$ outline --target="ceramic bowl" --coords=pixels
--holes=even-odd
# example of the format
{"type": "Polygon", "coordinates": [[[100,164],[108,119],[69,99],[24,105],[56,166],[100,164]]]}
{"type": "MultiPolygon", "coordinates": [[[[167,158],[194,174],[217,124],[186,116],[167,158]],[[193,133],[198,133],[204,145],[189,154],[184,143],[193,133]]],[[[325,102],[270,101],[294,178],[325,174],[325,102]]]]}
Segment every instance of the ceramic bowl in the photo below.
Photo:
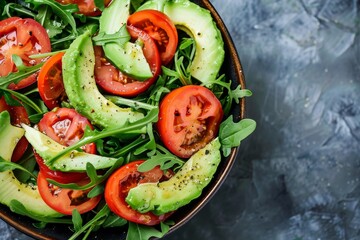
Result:
{"type": "MultiPolygon", "coordinates": [[[[229,157],[222,160],[213,179],[210,183],[204,190],[201,196],[186,206],[178,210],[171,218],[175,223],[171,228],[168,234],[172,233],[178,229],[191,219],[212,197],[221,186],[235,162],[238,149],[233,149],[229,157]]],[[[211,3],[206,0],[194,0],[195,3],[209,10],[212,14],[213,18],[221,32],[225,45],[225,49],[226,53],[225,57],[225,61],[222,68],[222,72],[226,74],[228,78],[232,79],[234,85],[240,84],[244,90],[245,86],[245,81],[240,60],[230,35],[223,21],[211,3]]],[[[62,225],[53,225],[49,224],[46,228],[42,229],[35,228],[32,224],[33,220],[16,214],[10,211],[6,206],[0,205],[0,217],[6,222],[20,231],[36,239],[50,239],[57,240],[68,239],[72,234],[68,226],[62,225]]],[[[126,226],[125,228],[121,228],[97,231],[98,232],[91,236],[91,239],[126,239],[126,226]]],[[[245,108],[245,100],[242,100],[238,106],[233,109],[233,114],[240,119],[244,118],[245,108]]]]}

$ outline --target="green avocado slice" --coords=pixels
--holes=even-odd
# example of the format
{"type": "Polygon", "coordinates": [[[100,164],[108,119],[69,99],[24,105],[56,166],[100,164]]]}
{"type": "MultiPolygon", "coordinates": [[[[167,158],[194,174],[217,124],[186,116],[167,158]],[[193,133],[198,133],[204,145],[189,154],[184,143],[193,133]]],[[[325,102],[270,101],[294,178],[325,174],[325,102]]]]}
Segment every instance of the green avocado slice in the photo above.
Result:
{"type": "MultiPolygon", "coordinates": [[[[104,45],[103,48],[106,57],[122,72],[131,77],[140,81],[143,81],[152,77],[153,76],[149,65],[144,55],[142,48],[139,44],[128,42],[122,44],[111,42],[104,45]]],[[[130,0],[115,0],[111,2],[109,7],[105,8],[100,19],[100,30],[98,31],[108,34],[113,34],[120,30],[120,28],[125,25],[130,13],[130,0]]]]}
{"type": "Polygon", "coordinates": [[[25,130],[25,136],[36,152],[38,154],[42,157],[45,163],[50,169],[55,170],[66,172],[75,171],[80,171],[85,172],[87,163],[91,163],[95,169],[104,169],[109,168],[115,164],[117,160],[116,158],[105,157],[103,156],[81,152],[75,150],[71,151],[53,162],[49,162],[49,158],[50,159],[56,156],[60,152],[67,148],[66,147],[58,143],[49,137],[37,130],[24,124],[21,125],[25,130]]]}
{"type": "MultiPolygon", "coordinates": [[[[78,112],[89,119],[95,125],[105,128],[120,128],[129,122],[134,122],[145,117],[141,112],[134,111],[130,108],[121,108],[105,98],[98,90],[94,76],[95,56],[90,32],[85,32],[74,40],[74,41],[64,55],[62,61],[63,78],[65,90],[71,104],[78,112]]],[[[147,131],[144,127],[143,132],[147,131]]]]}
{"type": "Polygon", "coordinates": [[[218,138],[216,138],[202,149],[195,153],[182,167],[175,175],[168,180],[158,183],[143,183],[130,190],[126,198],[126,202],[134,209],[142,213],[151,211],[158,215],[173,211],[187,204],[201,195],[202,191],[208,184],[211,180],[221,160],[220,146],[221,146],[218,138]]]}
{"type": "MultiPolygon", "coordinates": [[[[214,21],[209,11],[188,0],[166,0],[161,10],[170,18],[177,28],[185,32],[195,40],[196,50],[195,55],[190,68],[190,72],[192,76],[201,82],[206,85],[217,78],[219,72],[224,60],[225,55],[224,44],[221,34],[214,21]]],[[[138,10],[153,9],[158,10],[160,1],[156,0],[152,0],[144,3],[138,10]]]]}
{"type": "MultiPolygon", "coordinates": [[[[9,206],[11,209],[11,202],[14,200],[19,201],[33,216],[48,217],[61,217],[62,215],[49,207],[42,199],[36,186],[23,183],[19,181],[11,170],[8,170],[0,172],[0,203],[9,206]]],[[[24,129],[10,125],[10,114],[6,111],[0,112],[0,157],[6,161],[10,161],[13,152],[18,141],[24,134],[24,129]]]]}

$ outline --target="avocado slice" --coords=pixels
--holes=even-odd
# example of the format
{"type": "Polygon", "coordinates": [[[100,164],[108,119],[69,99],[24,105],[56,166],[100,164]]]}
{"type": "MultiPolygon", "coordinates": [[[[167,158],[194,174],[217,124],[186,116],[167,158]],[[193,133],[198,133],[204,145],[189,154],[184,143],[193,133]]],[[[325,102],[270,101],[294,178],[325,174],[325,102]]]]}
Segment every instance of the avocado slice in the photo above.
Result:
{"type": "MultiPolygon", "coordinates": [[[[65,90],[72,106],[81,114],[89,119],[94,124],[106,128],[121,128],[128,122],[134,122],[145,117],[142,113],[134,111],[130,108],[121,108],[105,98],[98,90],[94,76],[95,56],[90,32],[86,32],[76,38],[64,55],[62,60],[63,68],[63,78],[65,90]]],[[[144,127],[143,132],[147,131],[144,127]]]]}
{"type": "MultiPolygon", "coordinates": [[[[143,81],[152,77],[153,76],[149,65],[143,53],[142,47],[138,44],[127,41],[123,45],[115,42],[106,43],[103,47],[104,52],[106,57],[122,72],[131,77],[140,81],[143,81]]],[[[108,34],[113,34],[119,31],[121,27],[125,26],[130,13],[130,0],[113,0],[109,7],[105,8],[100,18],[100,30],[98,31],[108,34]]]]}
{"type": "MultiPolygon", "coordinates": [[[[9,206],[11,209],[11,201],[16,200],[22,203],[29,213],[30,212],[33,216],[50,217],[61,217],[62,215],[49,207],[42,199],[38,191],[37,186],[29,185],[21,182],[16,178],[12,170],[8,170],[6,171],[0,172],[0,203],[9,206]]],[[[17,127],[11,125],[10,120],[10,114],[6,111],[0,112],[0,155],[3,159],[7,161],[11,161],[11,157],[16,145],[18,141],[24,134],[24,129],[17,127]]]]}
{"type": "Polygon", "coordinates": [[[116,158],[105,157],[103,156],[81,152],[75,150],[71,151],[58,159],[54,162],[49,162],[49,158],[50,159],[56,156],[60,152],[67,148],[66,147],[58,143],[46,135],[35,129],[22,123],[22,127],[25,129],[25,136],[36,152],[38,154],[43,158],[45,163],[50,169],[55,170],[66,172],[73,171],[86,171],[86,167],[87,163],[91,163],[95,169],[104,169],[109,168],[115,164],[117,160],[116,158]]]}
{"type": "MultiPolygon", "coordinates": [[[[194,39],[196,47],[196,51],[190,70],[191,75],[202,83],[206,85],[211,81],[216,79],[224,60],[225,53],[224,48],[224,43],[220,32],[212,18],[211,13],[207,10],[188,0],[166,0],[161,10],[170,18],[177,28],[185,32],[194,39]]],[[[138,10],[138,11],[146,9],[154,9],[158,10],[160,0],[152,0],[144,3],[138,10]]]]}
{"type": "Polygon", "coordinates": [[[143,183],[130,190],[126,198],[126,202],[134,209],[142,213],[150,211],[158,215],[173,211],[187,204],[201,195],[202,191],[208,184],[211,180],[221,160],[220,146],[221,146],[218,138],[216,138],[202,149],[195,153],[182,167],[173,177],[166,181],[158,183],[143,183]]]}

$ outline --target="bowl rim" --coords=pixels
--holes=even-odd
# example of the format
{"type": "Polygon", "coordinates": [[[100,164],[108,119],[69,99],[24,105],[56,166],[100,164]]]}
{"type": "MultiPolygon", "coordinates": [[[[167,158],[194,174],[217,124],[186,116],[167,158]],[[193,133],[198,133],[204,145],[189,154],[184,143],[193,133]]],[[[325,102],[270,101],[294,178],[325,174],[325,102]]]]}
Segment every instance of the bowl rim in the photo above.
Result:
{"type": "MultiPolygon", "coordinates": [[[[209,10],[214,20],[222,35],[225,46],[228,48],[228,52],[232,62],[237,83],[241,86],[242,89],[245,89],[245,78],[241,62],[231,36],[225,24],[215,8],[209,0],[198,0],[200,6],[209,10]]],[[[223,183],[233,166],[236,159],[238,148],[233,148],[226,160],[227,162],[221,173],[218,174],[216,182],[212,184],[206,195],[204,196],[196,202],[194,207],[183,217],[173,225],[170,227],[169,231],[166,235],[170,234],[181,227],[197,214],[215,194],[223,183]]],[[[19,231],[31,237],[42,240],[55,240],[50,236],[35,230],[35,228],[30,228],[22,222],[19,222],[15,213],[5,210],[0,209],[0,218],[7,223],[19,231]]],[[[245,116],[245,98],[241,98],[239,105],[239,115],[235,116],[242,120],[245,116]]]]}

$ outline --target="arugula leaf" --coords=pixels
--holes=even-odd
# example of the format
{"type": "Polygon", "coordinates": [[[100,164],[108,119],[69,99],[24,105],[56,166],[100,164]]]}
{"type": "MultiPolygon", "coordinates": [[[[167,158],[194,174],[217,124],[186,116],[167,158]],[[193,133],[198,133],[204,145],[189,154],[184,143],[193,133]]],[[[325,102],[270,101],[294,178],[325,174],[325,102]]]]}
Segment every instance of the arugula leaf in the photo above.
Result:
{"type": "MultiPolygon", "coordinates": [[[[38,113],[41,114],[45,113],[44,112],[37,104],[28,97],[25,95],[16,91],[11,90],[3,87],[0,87],[0,97],[1,95],[1,94],[8,93],[20,100],[22,103],[30,107],[38,113]]],[[[14,103],[11,101],[10,103],[10,99],[7,99],[6,102],[10,105],[14,103]],[[9,102],[7,101],[9,100],[9,102]]],[[[13,106],[15,105],[11,105],[13,106]]],[[[16,104],[15,106],[17,106],[16,104]]]]}
{"type": "Polygon", "coordinates": [[[135,12],[141,5],[142,5],[145,0],[131,0],[131,5],[135,12]]]}
{"type": "Polygon", "coordinates": [[[0,97],[3,96],[4,96],[5,101],[7,105],[12,106],[22,106],[19,102],[18,100],[14,99],[10,93],[5,91],[1,91],[1,87],[0,90],[0,97]]]}
{"type": "Polygon", "coordinates": [[[136,110],[142,109],[149,110],[156,110],[158,106],[154,106],[149,104],[134,100],[121,97],[117,96],[109,95],[105,95],[106,99],[112,102],[117,105],[124,105],[132,108],[136,110]]]}
{"type": "Polygon", "coordinates": [[[248,89],[241,89],[241,85],[238,85],[237,88],[231,91],[230,90],[230,94],[233,100],[238,104],[239,104],[240,99],[245,97],[249,97],[252,96],[252,92],[248,89]]]}
{"type": "MultiPolygon", "coordinates": [[[[105,204],[101,210],[89,221],[85,224],[68,239],[70,240],[74,240],[83,233],[87,231],[88,231],[87,234],[89,234],[96,226],[100,226],[106,219],[110,213],[111,212],[107,205],[105,204]]],[[[74,223],[75,226],[75,224],[79,226],[81,224],[77,223],[74,223]]],[[[86,239],[85,236],[84,239],[86,239]]]]}
{"type": "Polygon", "coordinates": [[[140,165],[139,165],[137,170],[140,172],[145,172],[149,171],[155,167],[159,165],[161,170],[167,170],[171,168],[175,171],[180,168],[181,168],[184,163],[184,161],[179,158],[171,153],[165,148],[160,145],[157,145],[157,149],[159,149],[156,153],[156,154],[152,156],[147,160],[140,165]],[[175,164],[176,165],[178,166],[174,168],[175,164]]]}
{"type": "Polygon", "coordinates": [[[104,0],[94,0],[95,6],[101,11],[103,11],[105,8],[104,0]]]}
{"type": "Polygon", "coordinates": [[[76,26],[76,22],[72,14],[79,11],[78,6],[75,4],[71,4],[63,5],[55,1],[47,0],[24,0],[28,3],[32,3],[37,8],[42,7],[40,6],[46,5],[50,7],[55,14],[59,16],[60,19],[62,19],[64,25],[65,25],[69,24],[71,27],[73,35],[77,36],[78,35],[76,26]]]}
{"type": "Polygon", "coordinates": [[[83,221],[81,215],[78,211],[79,210],[75,209],[72,212],[72,221],[74,228],[75,232],[80,231],[80,229],[81,229],[83,225],[83,221]]]}
{"type": "Polygon", "coordinates": [[[37,221],[44,223],[48,223],[65,224],[72,224],[72,223],[71,219],[63,218],[55,218],[46,216],[46,217],[35,215],[28,211],[20,201],[14,199],[10,201],[10,206],[9,206],[12,211],[18,214],[26,216],[31,218],[37,221]]]}
{"type": "Polygon", "coordinates": [[[112,34],[108,34],[104,32],[99,32],[98,35],[92,38],[94,45],[98,45],[103,46],[108,43],[117,43],[121,45],[122,46],[127,42],[129,42],[131,38],[130,35],[127,30],[125,25],[124,25],[116,32],[112,34]]]}
{"type": "Polygon", "coordinates": [[[23,79],[37,72],[41,67],[44,63],[40,63],[34,66],[31,66],[23,68],[23,69],[16,72],[12,72],[5,76],[1,77],[0,78],[0,87],[7,88],[10,83],[17,83],[23,79]]]}
{"type": "Polygon", "coordinates": [[[231,148],[235,147],[240,146],[241,141],[251,134],[255,129],[256,127],[256,123],[254,120],[250,119],[243,119],[236,123],[233,121],[233,117],[229,116],[226,120],[221,123],[219,131],[219,138],[222,146],[222,150],[225,157],[229,156],[231,151],[231,148]]]}
{"type": "Polygon", "coordinates": [[[102,225],[103,228],[108,228],[124,226],[126,223],[127,225],[127,220],[126,220],[111,212],[106,219],[102,225]]]}
{"type": "Polygon", "coordinates": [[[96,185],[87,195],[88,198],[93,198],[100,195],[104,192],[104,186],[100,184],[98,185],[96,185]]]}
{"type": "Polygon", "coordinates": [[[57,21],[52,19],[53,13],[51,9],[48,5],[44,5],[39,8],[38,13],[35,17],[36,22],[37,21],[46,29],[50,39],[61,33],[65,27],[61,22],[57,22],[57,21]]]}
{"type": "Polygon", "coordinates": [[[138,155],[147,151],[150,150],[150,153],[148,154],[152,154],[152,152],[154,152],[156,148],[156,144],[153,131],[152,123],[149,123],[147,126],[147,133],[149,137],[149,141],[145,144],[144,144],[140,147],[134,151],[134,155],[138,155]]]}
{"type": "Polygon", "coordinates": [[[34,174],[27,169],[18,164],[14,163],[15,162],[6,161],[5,159],[0,156],[0,172],[2,172],[10,170],[18,169],[25,172],[35,179],[37,178],[34,174]]]}
{"type": "Polygon", "coordinates": [[[33,12],[19,4],[15,3],[9,3],[3,6],[3,8],[2,7],[3,1],[6,3],[6,1],[3,0],[0,0],[0,9],[2,9],[3,9],[2,15],[8,17],[8,18],[14,16],[24,16],[33,18],[35,15],[33,12]],[[15,12],[17,13],[14,13],[15,12]]]}
{"type": "Polygon", "coordinates": [[[153,227],[151,227],[134,223],[130,222],[129,223],[129,224],[127,236],[126,240],[134,240],[132,239],[141,240],[148,240],[152,238],[152,237],[161,238],[169,231],[169,227],[168,226],[167,228],[165,223],[161,223],[161,231],[158,230],[153,227]]]}
{"type": "MultiPolygon", "coordinates": [[[[138,147],[143,145],[144,144],[148,141],[148,139],[143,137],[144,136],[139,136],[139,137],[130,143],[126,145],[118,145],[121,143],[112,143],[114,145],[117,145],[115,150],[114,148],[109,151],[108,149],[112,147],[106,146],[111,144],[109,144],[102,139],[96,141],[96,144],[98,152],[101,155],[115,158],[124,157],[124,156],[138,147]]],[[[108,141],[111,142],[111,139],[108,141]]]]}
{"type": "Polygon", "coordinates": [[[250,90],[246,89],[241,89],[241,85],[238,85],[235,89],[231,89],[231,85],[232,83],[230,80],[226,82],[224,79],[225,75],[223,74],[216,79],[211,81],[208,81],[207,84],[208,86],[212,86],[211,89],[215,94],[216,92],[216,86],[220,86],[220,93],[215,95],[219,98],[221,98],[221,95],[225,93],[224,92],[223,88],[227,89],[226,90],[226,96],[221,100],[223,107],[224,115],[228,115],[231,109],[233,101],[238,104],[239,104],[241,98],[245,97],[249,97],[252,96],[252,92],[250,90]]]}
{"type": "Polygon", "coordinates": [[[21,182],[25,183],[29,181],[33,181],[34,184],[36,184],[36,178],[34,178],[35,175],[29,173],[33,173],[34,170],[37,165],[37,163],[34,157],[31,157],[27,159],[23,159],[17,162],[17,164],[18,164],[28,170],[29,171],[18,170],[20,169],[14,169],[14,173],[16,177],[21,182]]]}

